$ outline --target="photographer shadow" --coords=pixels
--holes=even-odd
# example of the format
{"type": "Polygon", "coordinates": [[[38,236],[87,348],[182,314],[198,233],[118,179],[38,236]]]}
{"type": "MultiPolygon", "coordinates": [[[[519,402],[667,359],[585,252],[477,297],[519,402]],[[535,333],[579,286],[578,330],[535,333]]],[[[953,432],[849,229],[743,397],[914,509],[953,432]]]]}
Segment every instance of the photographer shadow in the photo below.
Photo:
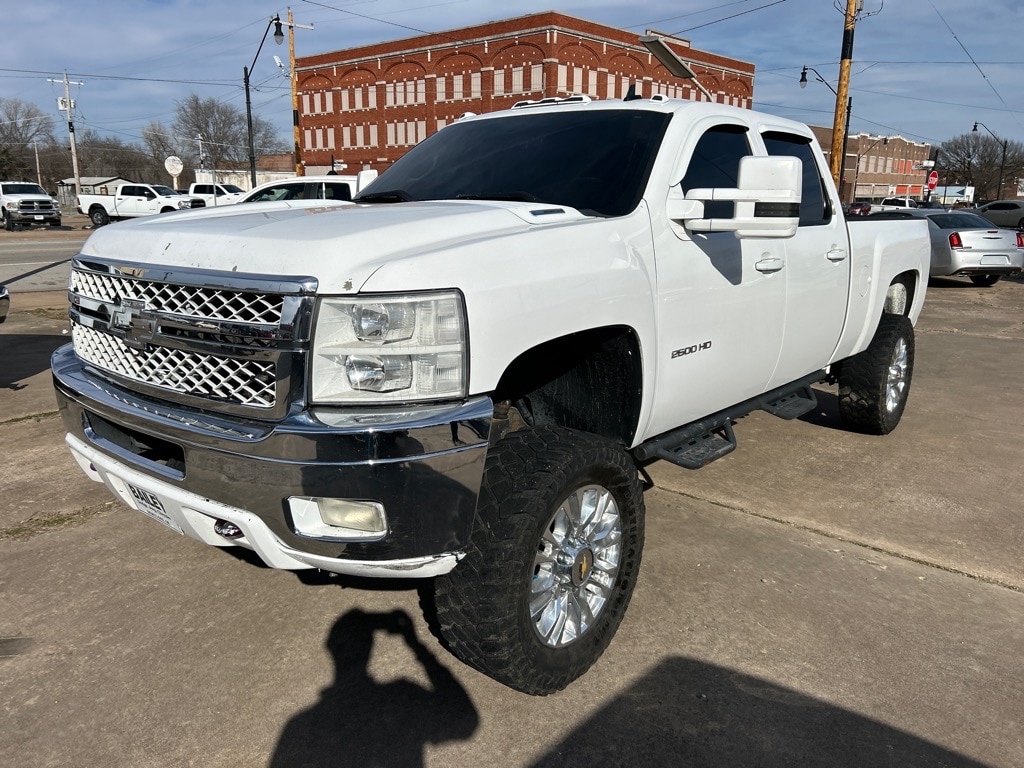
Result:
{"type": "Polygon", "coordinates": [[[322,691],[318,703],[294,716],[284,728],[269,764],[272,768],[297,768],[301,766],[422,766],[425,745],[470,738],[479,725],[479,716],[466,691],[418,638],[411,620],[405,612],[369,613],[355,608],[336,620],[325,643],[335,662],[335,681],[322,691]],[[405,677],[385,682],[376,681],[369,671],[376,633],[401,636],[431,683],[429,688],[405,677]]]}

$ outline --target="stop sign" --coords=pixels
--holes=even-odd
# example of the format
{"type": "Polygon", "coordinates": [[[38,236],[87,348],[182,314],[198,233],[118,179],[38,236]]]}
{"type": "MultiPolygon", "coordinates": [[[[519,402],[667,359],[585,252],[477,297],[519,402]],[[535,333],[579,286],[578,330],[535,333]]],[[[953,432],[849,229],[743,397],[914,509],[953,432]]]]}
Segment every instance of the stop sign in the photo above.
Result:
{"type": "Polygon", "coordinates": [[[935,190],[938,180],[938,173],[934,170],[929,173],[927,185],[930,190],[935,190]]]}

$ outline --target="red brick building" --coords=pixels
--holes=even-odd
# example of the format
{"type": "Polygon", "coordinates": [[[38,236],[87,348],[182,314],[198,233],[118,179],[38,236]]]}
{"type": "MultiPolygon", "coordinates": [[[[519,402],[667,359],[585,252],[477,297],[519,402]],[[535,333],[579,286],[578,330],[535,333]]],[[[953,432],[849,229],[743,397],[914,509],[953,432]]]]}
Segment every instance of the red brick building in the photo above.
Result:
{"type": "MultiPolygon", "coordinates": [[[[506,108],[520,100],[584,94],[596,99],[623,98],[632,83],[644,98],[659,93],[676,98],[707,99],[691,82],[673,78],[639,41],[639,35],[554,12],[546,12],[433,34],[295,59],[302,160],[309,174],[329,171],[332,158],[350,174],[363,168],[385,169],[412,146],[467,112],[482,113],[506,108]]],[[[717,102],[750,108],[753,92],[754,64],[691,48],[689,41],[664,36],[717,102]]]]}

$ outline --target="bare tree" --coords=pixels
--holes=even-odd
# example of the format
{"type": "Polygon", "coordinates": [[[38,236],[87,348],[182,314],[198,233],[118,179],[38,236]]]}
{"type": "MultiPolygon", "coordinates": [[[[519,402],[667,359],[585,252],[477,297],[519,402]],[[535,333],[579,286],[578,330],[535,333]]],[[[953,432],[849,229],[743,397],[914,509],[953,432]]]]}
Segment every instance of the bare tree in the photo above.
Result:
{"type": "Polygon", "coordinates": [[[996,199],[1006,194],[1006,187],[1024,175],[1024,144],[1014,141],[999,141],[991,136],[970,132],[955,137],[943,143],[940,148],[940,162],[950,183],[974,186],[976,199],[996,199]],[[1000,177],[1004,188],[1000,191],[1000,177]]]}
{"type": "MultiPolygon", "coordinates": [[[[200,160],[199,156],[200,136],[204,156],[203,163],[206,168],[227,169],[243,169],[248,167],[248,137],[246,117],[244,112],[229,104],[212,98],[203,100],[194,94],[176,103],[176,120],[172,131],[178,136],[191,138],[196,144],[183,154],[198,168],[200,160]]],[[[254,146],[257,158],[263,155],[286,151],[286,145],[282,142],[269,122],[254,114],[253,119],[254,146]]]]}
{"type": "Polygon", "coordinates": [[[52,144],[54,140],[54,127],[52,118],[33,104],[14,98],[0,98],[0,146],[4,151],[0,159],[0,166],[3,170],[3,178],[36,178],[35,152],[42,146],[52,144]]]}

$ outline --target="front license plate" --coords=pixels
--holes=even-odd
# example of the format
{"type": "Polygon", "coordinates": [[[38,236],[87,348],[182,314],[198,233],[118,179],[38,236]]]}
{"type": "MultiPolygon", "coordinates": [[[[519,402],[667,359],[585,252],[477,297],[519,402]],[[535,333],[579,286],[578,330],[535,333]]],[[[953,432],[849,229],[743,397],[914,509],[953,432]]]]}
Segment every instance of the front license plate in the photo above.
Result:
{"type": "Polygon", "coordinates": [[[167,513],[159,497],[150,492],[127,483],[125,483],[135,503],[137,509],[145,514],[179,533],[183,533],[182,529],[167,513]]]}
{"type": "Polygon", "coordinates": [[[35,220],[40,221],[44,220],[44,216],[40,215],[35,215],[34,218],[35,220]]]}

